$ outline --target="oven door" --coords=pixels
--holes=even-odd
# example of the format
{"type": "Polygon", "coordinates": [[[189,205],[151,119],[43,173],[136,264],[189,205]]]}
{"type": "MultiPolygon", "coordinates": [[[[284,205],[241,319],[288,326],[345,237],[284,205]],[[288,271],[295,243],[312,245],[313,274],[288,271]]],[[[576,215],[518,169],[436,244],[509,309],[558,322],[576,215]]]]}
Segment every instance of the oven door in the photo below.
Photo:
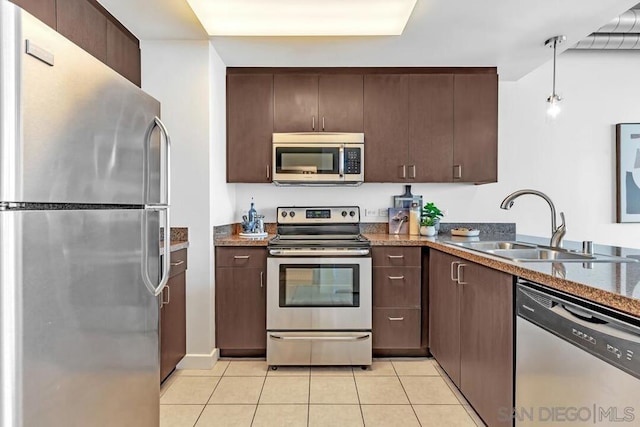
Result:
{"type": "Polygon", "coordinates": [[[267,330],[325,330],[362,331],[371,330],[372,321],[371,276],[371,257],[316,257],[269,257],[267,263],[267,330]]]}

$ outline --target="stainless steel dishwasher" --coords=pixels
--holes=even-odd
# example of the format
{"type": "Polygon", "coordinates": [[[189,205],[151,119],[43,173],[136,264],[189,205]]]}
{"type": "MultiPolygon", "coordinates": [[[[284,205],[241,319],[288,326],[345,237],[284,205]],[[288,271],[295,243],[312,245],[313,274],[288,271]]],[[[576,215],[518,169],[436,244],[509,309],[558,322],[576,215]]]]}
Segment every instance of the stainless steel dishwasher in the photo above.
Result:
{"type": "Polygon", "coordinates": [[[536,284],[520,280],[517,286],[516,299],[516,404],[512,414],[516,426],[559,425],[640,426],[640,320],[612,310],[553,291],[536,284]]]}

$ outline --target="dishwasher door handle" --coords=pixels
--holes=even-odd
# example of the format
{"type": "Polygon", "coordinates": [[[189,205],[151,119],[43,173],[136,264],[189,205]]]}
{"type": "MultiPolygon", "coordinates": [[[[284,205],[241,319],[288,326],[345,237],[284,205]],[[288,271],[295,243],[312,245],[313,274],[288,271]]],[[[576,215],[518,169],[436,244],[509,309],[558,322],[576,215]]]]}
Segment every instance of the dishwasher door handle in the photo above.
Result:
{"type": "MultiPolygon", "coordinates": [[[[595,322],[588,320],[583,316],[575,313],[569,309],[563,304],[558,304],[549,310],[553,312],[567,320],[589,329],[596,331],[602,334],[626,340],[640,345],[640,334],[635,334],[627,330],[623,329],[612,323],[606,323],[605,321],[595,322]]],[[[595,319],[599,318],[593,317],[595,319]]]]}

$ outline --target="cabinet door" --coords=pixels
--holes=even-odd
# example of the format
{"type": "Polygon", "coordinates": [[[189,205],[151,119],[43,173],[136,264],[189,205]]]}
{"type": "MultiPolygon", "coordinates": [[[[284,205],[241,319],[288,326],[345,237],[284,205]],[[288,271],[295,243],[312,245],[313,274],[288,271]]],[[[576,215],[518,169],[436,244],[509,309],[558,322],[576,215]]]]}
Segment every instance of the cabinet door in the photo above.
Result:
{"type": "Polygon", "coordinates": [[[216,346],[223,350],[259,350],[266,351],[266,293],[265,268],[216,268],[216,346]]]}
{"type": "Polygon", "coordinates": [[[511,275],[469,262],[463,261],[461,281],[466,282],[461,288],[460,319],[461,384],[460,388],[466,398],[487,424],[491,426],[511,425],[511,422],[499,421],[499,409],[513,407],[513,279],[511,275]]]}
{"type": "Polygon", "coordinates": [[[11,2],[22,8],[46,24],[55,29],[56,27],[56,0],[11,0],[11,2]]]}
{"type": "Polygon", "coordinates": [[[453,178],[452,168],[453,164],[453,74],[425,74],[423,75],[411,75],[409,79],[409,166],[408,177],[418,182],[452,182],[453,178]]]}
{"type": "Polygon", "coordinates": [[[331,132],[363,132],[363,75],[319,75],[319,102],[318,106],[320,123],[319,124],[319,130],[331,132]]]}
{"type": "Polygon", "coordinates": [[[365,144],[365,182],[405,182],[408,175],[407,165],[408,147],[408,75],[393,75],[378,74],[364,76],[364,122],[365,144]]]}
{"type": "Polygon", "coordinates": [[[57,31],[100,60],[106,64],[107,50],[107,18],[95,7],[89,2],[85,0],[56,0],[57,27],[57,31]]]}
{"type": "Polygon", "coordinates": [[[454,182],[467,182],[484,183],[497,181],[497,165],[498,77],[494,74],[478,74],[474,75],[455,75],[454,82],[454,182]]]}
{"type": "Polygon", "coordinates": [[[106,64],[139,87],[141,84],[141,62],[139,45],[138,40],[130,36],[119,28],[113,22],[107,21],[107,39],[106,64]]]}
{"type": "Polygon", "coordinates": [[[161,321],[160,329],[161,351],[161,364],[160,368],[161,374],[161,380],[163,380],[170,374],[186,353],[186,303],[185,288],[186,274],[183,272],[170,278],[162,294],[163,303],[160,311],[161,321]]]}
{"type": "Polygon", "coordinates": [[[429,325],[430,329],[429,340],[430,350],[437,361],[456,385],[460,387],[460,322],[459,285],[451,279],[452,275],[452,263],[461,261],[457,258],[435,250],[430,250],[429,279],[429,314],[430,318],[429,325]]]}
{"type": "Polygon", "coordinates": [[[320,130],[320,124],[318,114],[318,75],[293,74],[275,74],[274,79],[274,132],[308,132],[320,130]]]}
{"type": "Polygon", "coordinates": [[[272,140],[273,126],[273,74],[237,75],[227,75],[227,182],[262,183],[271,181],[272,140]]]}

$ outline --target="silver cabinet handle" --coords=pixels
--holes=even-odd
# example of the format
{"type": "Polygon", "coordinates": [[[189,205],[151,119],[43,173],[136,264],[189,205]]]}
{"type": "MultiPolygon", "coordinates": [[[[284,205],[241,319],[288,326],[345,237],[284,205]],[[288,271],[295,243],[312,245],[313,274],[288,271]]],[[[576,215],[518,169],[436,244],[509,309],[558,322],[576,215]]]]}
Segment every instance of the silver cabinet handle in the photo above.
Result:
{"type": "Polygon", "coordinates": [[[312,130],[315,130],[315,116],[312,116],[312,130]]]}
{"type": "Polygon", "coordinates": [[[387,255],[389,259],[403,259],[404,257],[404,255],[387,255]]]}
{"type": "Polygon", "coordinates": [[[180,261],[172,263],[171,262],[171,266],[178,266],[184,264],[184,260],[180,260],[180,261]]]}
{"type": "Polygon", "coordinates": [[[326,130],[325,129],[325,118],[323,115],[322,120],[322,131],[326,130]]]}
{"type": "Polygon", "coordinates": [[[406,165],[401,165],[400,167],[401,169],[400,178],[405,179],[406,179],[406,165]]]}
{"type": "Polygon", "coordinates": [[[358,336],[284,336],[269,334],[270,339],[286,341],[288,340],[297,341],[359,341],[364,340],[370,338],[369,334],[358,336]]]}
{"type": "Polygon", "coordinates": [[[339,149],[339,176],[342,177],[344,176],[344,165],[345,161],[344,152],[344,145],[341,145],[339,149]]]}
{"type": "Polygon", "coordinates": [[[269,179],[270,179],[270,165],[267,164],[266,167],[266,178],[269,179]]]}
{"type": "Polygon", "coordinates": [[[458,265],[461,263],[457,261],[453,261],[455,262],[451,262],[450,269],[450,276],[452,281],[458,282],[458,278],[456,277],[454,277],[454,266],[458,265]]]}
{"type": "Polygon", "coordinates": [[[263,288],[263,282],[264,272],[261,271],[260,274],[260,287],[263,288]]]}
{"type": "Polygon", "coordinates": [[[168,305],[170,302],[170,286],[166,286],[165,288],[166,290],[166,294],[167,298],[165,302],[164,297],[165,293],[163,289],[162,298],[162,305],[168,305]]]}
{"type": "Polygon", "coordinates": [[[236,255],[235,254],[234,259],[238,260],[243,259],[249,259],[250,257],[250,255],[236,255]]]}
{"type": "Polygon", "coordinates": [[[404,319],[404,317],[388,317],[388,320],[391,321],[403,321],[404,319]]]}
{"type": "Polygon", "coordinates": [[[457,270],[457,283],[461,285],[467,284],[468,283],[461,280],[463,269],[466,265],[467,264],[458,263],[457,270]]]}
{"type": "Polygon", "coordinates": [[[416,178],[416,166],[414,165],[409,165],[409,178],[416,178]]]}
{"type": "Polygon", "coordinates": [[[388,276],[388,279],[391,280],[404,280],[404,276],[388,276]]]}
{"type": "Polygon", "coordinates": [[[454,179],[462,179],[462,165],[454,165],[454,179]]]}

